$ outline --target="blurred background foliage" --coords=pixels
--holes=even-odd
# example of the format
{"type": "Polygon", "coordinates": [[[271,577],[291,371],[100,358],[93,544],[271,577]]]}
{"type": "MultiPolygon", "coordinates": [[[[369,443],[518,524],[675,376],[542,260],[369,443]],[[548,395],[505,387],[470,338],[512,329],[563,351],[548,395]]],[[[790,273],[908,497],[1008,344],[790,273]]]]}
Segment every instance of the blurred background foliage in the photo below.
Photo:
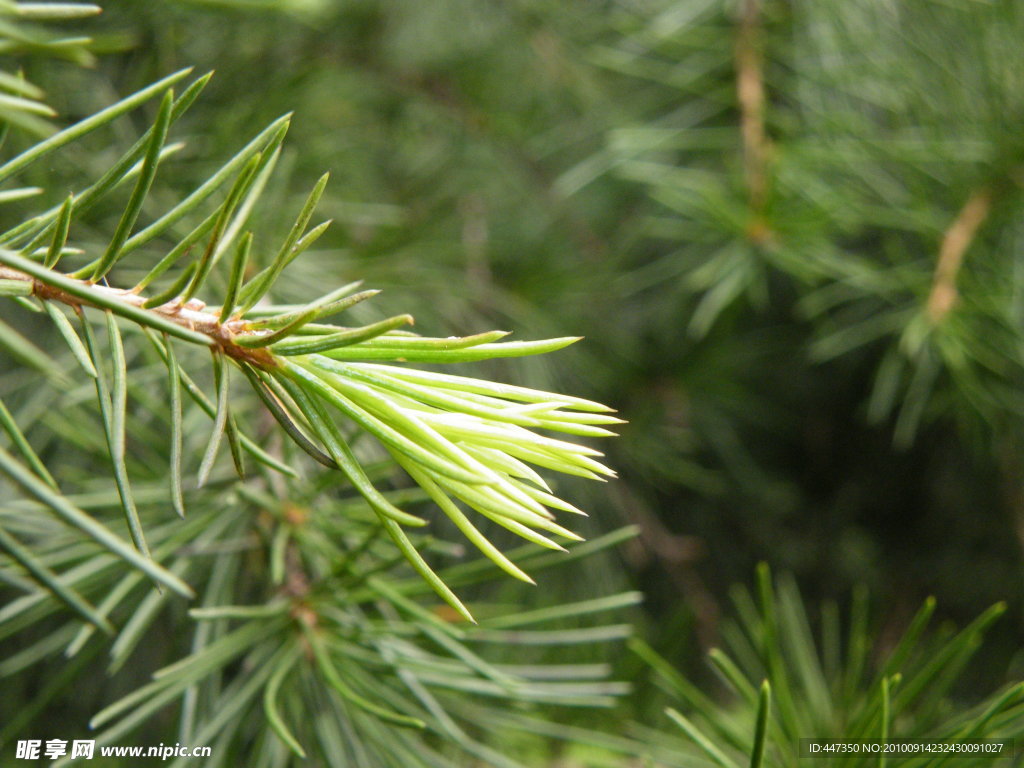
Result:
{"type": "MultiPolygon", "coordinates": [[[[618,553],[577,561],[538,591],[506,584],[510,602],[556,604],[632,585],[646,591],[641,633],[673,666],[706,678],[702,651],[719,644],[731,585],[751,582],[759,560],[794,577],[808,603],[847,602],[855,584],[872,594],[880,653],[893,645],[927,595],[937,597],[939,615],[965,625],[992,603],[1006,601],[1009,613],[988,633],[989,652],[965,677],[964,692],[1023,674],[1021,577],[1024,540],[1024,261],[1021,257],[1024,88],[1024,6],[1013,0],[736,0],[506,0],[502,2],[365,0],[106,0],[103,15],[90,23],[95,66],[29,59],[24,70],[62,119],[82,116],[184,65],[217,72],[203,96],[177,126],[175,139],[187,142],[157,193],[170,203],[269,121],[291,110],[296,115],[266,207],[295,209],[323,170],[333,175],[319,211],[336,222],[312,252],[316,270],[296,267],[275,298],[285,303],[355,278],[386,291],[365,321],[410,311],[424,335],[468,334],[498,326],[527,339],[577,333],[587,340],[554,356],[479,366],[481,371],[610,403],[630,422],[607,450],[622,479],[596,488],[574,483],[567,495],[592,514],[582,533],[595,536],[630,522],[642,533],[618,553]]],[[[101,170],[147,125],[142,118],[115,146],[95,145],[78,159],[101,170]]],[[[280,237],[288,223],[272,216],[254,222],[257,238],[280,237]]],[[[641,683],[631,711],[655,719],[654,696],[641,683]]],[[[110,207],[111,222],[93,215],[97,232],[110,231],[118,209],[110,207]]]]}

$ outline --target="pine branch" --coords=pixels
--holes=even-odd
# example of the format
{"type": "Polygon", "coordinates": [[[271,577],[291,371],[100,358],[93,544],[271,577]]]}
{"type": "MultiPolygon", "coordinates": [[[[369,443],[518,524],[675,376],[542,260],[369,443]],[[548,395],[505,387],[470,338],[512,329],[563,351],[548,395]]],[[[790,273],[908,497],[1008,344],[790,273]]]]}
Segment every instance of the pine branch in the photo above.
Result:
{"type": "MultiPolygon", "coordinates": [[[[968,660],[979,649],[985,632],[1004,611],[1005,605],[995,605],[958,633],[937,632],[929,638],[924,632],[935,606],[929,599],[901,638],[883,648],[873,648],[864,602],[856,600],[846,647],[827,647],[812,634],[813,621],[792,579],[783,577],[773,584],[765,565],[758,572],[760,598],[756,603],[746,591],[736,592],[737,618],[727,631],[725,648],[710,651],[709,660],[735,700],[724,704],[708,698],[641,640],[631,641],[631,649],[646,663],[661,687],[688,716],[670,706],[664,713],[686,738],[659,740],[659,745],[682,757],[709,759],[721,767],[794,765],[805,754],[800,742],[810,734],[819,739],[952,742],[988,738],[1010,742],[1024,729],[1024,683],[997,691],[969,711],[952,715],[945,696],[968,660]]],[[[966,760],[982,766],[991,756],[934,752],[927,760],[934,765],[955,765],[966,760]]],[[[866,767],[884,765],[878,754],[843,757],[842,762],[866,767]]],[[[836,622],[833,632],[838,633],[838,615],[828,618],[823,612],[822,623],[836,622]]]]}
{"type": "MultiPolygon", "coordinates": [[[[594,438],[613,435],[605,426],[621,423],[605,406],[577,398],[439,374],[417,374],[395,363],[454,363],[547,353],[575,342],[575,338],[509,343],[499,331],[462,338],[428,338],[398,329],[414,321],[404,314],[359,327],[338,326],[322,321],[375,295],[373,291],[354,293],[355,283],[296,307],[266,306],[266,299],[289,266],[326,231],[329,221],[310,227],[311,218],[328,182],[326,174],[316,183],[284,240],[267,266],[250,278],[246,274],[254,237],[243,227],[271,173],[288,125],[287,115],[271,124],[185,199],[140,232],[131,234],[153,182],[169,129],[207,78],[200,78],[177,101],[167,87],[188,73],[185,69],[88,118],[23,153],[0,169],[0,178],[93,131],[151,97],[164,93],[154,125],[95,187],[65,199],[62,205],[9,230],[0,249],[0,283],[6,295],[40,300],[95,382],[125,516],[140,551],[147,550],[124,463],[124,422],[128,380],[115,315],[139,327],[212,349],[218,393],[215,404],[198,398],[215,422],[197,480],[202,487],[214,467],[222,434],[227,434],[236,470],[241,474],[240,448],[255,449],[238,431],[230,405],[226,359],[239,367],[286,433],[317,461],[342,472],[367,501],[411,565],[467,620],[472,616],[416,550],[401,526],[425,524],[423,520],[387,504],[367,477],[336,420],[339,415],[375,437],[414,481],[423,486],[471,541],[498,566],[517,577],[530,580],[465,517],[458,504],[545,548],[564,549],[552,536],[576,541],[580,537],[554,521],[554,509],[581,515],[581,511],[555,495],[529,464],[595,479],[613,475],[593,449],[539,435],[538,428],[594,438]],[[57,270],[75,220],[85,205],[131,175],[130,159],[142,158],[136,182],[108,246],[100,256],[70,274],[57,270]],[[106,279],[134,250],[162,234],[230,181],[227,196],[130,290],[107,286],[106,279]],[[82,315],[85,308],[105,310],[114,354],[114,398],[106,389],[90,328],[85,324],[87,354],[56,304],[82,315]],[[195,298],[207,283],[219,255],[235,245],[224,303],[216,309],[195,298]],[[148,295],[144,291],[173,267],[179,271],[166,287],[148,295]],[[206,239],[201,255],[188,260],[190,249],[206,239]]],[[[180,394],[172,389],[172,493],[180,513],[180,394]]],[[[187,383],[177,359],[168,348],[160,352],[175,382],[187,383]]]]}
{"type": "MultiPolygon", "coordinates": [[[[0,166],[0,180],[16,179],[34,164],[153,99],[159,101],[152,126],[90,185],[0,233],[0,294],[51,320],[74,356],[74,370],[89,386],[73,390],[75,399],[95,387],[102,433],[78,434],[64,423],[53,426],[56,440],[71,436],[99,458],[110,457],[117,491],[81,509],[78,496],[65,496],[11,415],[3,420],[27,465],[0,448],[0,471],[55,516],[23,523],[24,503],[0,515],[0,546],[35,580],[34,592],[0,609],[0,635],[40,624],[65,605],[89,623],[68,625],[57,636],[69,656],[82,652],[98,630],[114,634],[110,670],[122,669],[175,593],[201,598],[190,654],[96,715],[99,743],[110,743],[182,700],[182,731],[201,742],[230,737],[241,727],[273,731],[297,755],[327,735],[372,744],[372,755],[394,755],[394,764],[419,765],[423,742],[404,742],[393,728],[430,729],[494,765],[514,763],[470,736],[487,724],[447,711],[470,693],[538,704],[608,706],[627,689],[595,665],[499,667],[469,646],[465,627],[454,622],[475,620],[448,582],[466,586],[506,574],[533,581],[513,559],[537,570],[560,563],[530,548],[506,552],[488,539],[490,522],[561,556],[562,563],[608,546],[622,537],[604,538],[573,551],[560,542],[582,537],[555,521],[556,513],[583,514],[556,494],[534,466],[600,480],[614,475],[599,453],[550,431],[586,438],[611,436],[611,409],[588,400],[466,377],[410,369],[409,363],[456,363],[550,353],[578,340],[506,341],[499,330],[456,339],[417,336],[408,313],[365,324],[334,324],[339,314],[374,296],[354,283],[284,308],[272,303],[288,268],[326,232],[329,223],[311,220],[328,179],[318,181],[280,246],[267,259],[247,224],[274,171],[290,116],[274,121],[176,204],[147,223],[167,162],[180,145],[171,143],[175,124],[209,77],[189,84],[177,98],[170,88],[186,77],[184,69],[46,138],[0,166]],[[251,401],[235,397],[230,371],[243,373],[292,441],[337,473],[333,480],[291,484],[268,471],[234,485],[218,472],[226,437],[240,477],[241,448],[266,465],[294,476],[288,450],[273,457],[238,429],[251,401]],[[487,557],[447,568],[442,557],[456,548],[417,531],[428,521],[403,509],[432,502],[487,557]],[[128,187],[100,247],[77,248],[86,213],[128,187]],[[122,329],[143,330],[166,366],[169,408],[164,412],[153,369],[138,367],[138,348],[122,329]],[[194,357],[175,354],[181,341],[212,351],[215,397],[208,397],[191,378],[194,357]],[[195,441],[181,399],[188,394],[214,422],[205,450],[195,441]],[[160,432],[169,435],[167,477],[154,484],[129,477],[160,452],[160,432]],[[310,710],[310,695],[346,719],[344,735],[295,713],[310,710]],[[206,306],[225,253],[232,254],[220,306],[206,306]],[[117,287],[159,244],[162,252],[133,287],[117,287]],[[183,471],[191,455],[200,456],[196,490],[185,493],[183,471]],[[403,470],[413,488],[394,491],[379,485],[403,470]],[[184,518],[186,494],[200,496],[186,519],[156,517],[169,507],[184,518]],[[96,344],[92,323],[102,310],[109,344],[96,344]],[[123,514],[135,547],[107,526],[123,514]],[[432,590],[452,607],[419,605],[432,590]],[[234,666],[255,670],[244,681],[232,680],[234,666]],[[146,576],[170,589],[147,590],[146,576]]],[[[508,617],[495,628],[613,611],[638,602],[636,593],[508,617]]],[[[590,642],[624,637],[621,625],[574,634],[554,629],[544,643],[590,642]]],[[[27,669],[41,656],[31,647],[0,663],[0,677],[27,669]]],[[[37,191],[7,190],[7,200],[31,198],[37,191]]]]}
{"type": "MultiPolygon", "coordinates": [[[[519,458],[595,478],[611,472],[592,458],[598,452],[530,434],[528,427],[539,427],[598,437],[612,434],[599,425],[620,422],[595,403],[455,377],[417,382],[401,380],[401,370],[379,365],[371,369],[350,360],[416,360],[450,362],[537,353],[556,349],[572,341],[487,343],[496,336],[488,333],[465,339],[428,339],[412,335],[389,335],[393,324],[373,324],[357,330],[320,325],[298,348],[289,338],[302,332],[320,313],[332,313],[340,306],[337,300],[314,302],[293,321],[290,315],[258,320],[255,329],[242,317],[221,321],[224,311],[207,311],[201,301],[175,299],[147,309],[151,301],[140,294],[91,283],[49,270],[12,252],[0,251],[0,279],[30,283],[31,294],[42,301],[66,304],[79,312],[83,306],[100,307],[154,330],[208,346],[236,362],[286,386],[299,416],[288,417],[289,407],[279,398],[267,401],[282,423],[298,420],[317,425],[315,431],[327,446],[344,444],[340,432],[329,438],[330,418],[315,401],[338,408],[385,443],[400,463],[411,459],[410,474],[466,502],[487,517],[546,547],[560,548],[551,539],[530,530],[535,527],[572,538],[570,531],[553,523],[544,505],[578,512],[545,490],[521,483],[519,458]],[[480,447],[499,452],[470,454],[450,440],[449,434],[465,440],[482,440],[480,447]],[[566,406],[584,409],[575,415],[560,410],[566,406]],[[450,415],[461,412],[467,415],[454,421],[450,415]],[[514,404],[521,398],[535,405],[514,404]],[[309,354],[321,350],[332,357],[309,354]],[[502,396],[514,398],[510,408],[502,396]]],[[[377,504],[372,486],[356,477],[352,458],[344,459],[340,447],[333,449],[335,465],[353,467],[346,472],[377,509],[408,524],[413,518],[377,504]]],[[[504,569],[511,565],[471,527],[465,530],[504,569]]],[[[227,423],[225,390],[218,399],[216,433],[227,423]]],[[[207,476],[215,454],[208,451],[200,478],[207,476]]],[[[444,507],[462,523],[455,507],[444,507]]],[[[259,381],[252,380],[262,397],[264,390],[259,381]]],[[[190,281],[178,281],[179,292],[190,281]]]]}

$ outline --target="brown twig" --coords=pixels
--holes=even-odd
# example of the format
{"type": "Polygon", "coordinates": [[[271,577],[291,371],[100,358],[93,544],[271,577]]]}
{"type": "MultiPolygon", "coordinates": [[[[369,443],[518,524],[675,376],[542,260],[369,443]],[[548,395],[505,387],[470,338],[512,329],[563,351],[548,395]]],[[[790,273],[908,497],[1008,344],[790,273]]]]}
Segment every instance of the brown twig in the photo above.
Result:
{"type": "Polygon", "coordinates": [[[956,285],[957,276],[961,268],[965,254],[972,242],[978,229],[988,216],[992,202],[991,190],[987,187],[982,187],[971,195],[945,233],[941,244],[933,281],[927,304],[928,317],[933,324],[939,324],[956,303],[958,296],[956,285]]]}
{"type": "Polygon", "coordinates": [[[753,240],[765,240],[769,234],[763,220],[768,190],[768,175],[767,170],[769,150],[765,126],[765,96],[761,31],[761,0],[743,0],[735,48],[736,88],[740,111],[741,133],[743,145],[744,176],[753,220],[749,234],[753,240]]]}
{"type": "MultiPolygon", "coordinates": [[[[221,324],[218,314],[206,311],[204,302],[193,299],[185,303],[175,300],[146,310],[180,326],[207,336],[222,352],[235,359],[265,369],[271,369],[277,367],[273,354],[265,348],[248,348],[236,343],[235,337],[243,332],[243,320],[230,320],[221,324]]],[[[74,295],[63,290],[10,267],[0,265],[0,280],[24,281],[31,284],[32,295],[44,301],[54,301],[77,309],[83,306],[99,306],[80,296],[74,295]]],[[[147,297],[125,290],[81,281],[82,286],[99,295],[104,295],[142,310],[147,297]]]]}

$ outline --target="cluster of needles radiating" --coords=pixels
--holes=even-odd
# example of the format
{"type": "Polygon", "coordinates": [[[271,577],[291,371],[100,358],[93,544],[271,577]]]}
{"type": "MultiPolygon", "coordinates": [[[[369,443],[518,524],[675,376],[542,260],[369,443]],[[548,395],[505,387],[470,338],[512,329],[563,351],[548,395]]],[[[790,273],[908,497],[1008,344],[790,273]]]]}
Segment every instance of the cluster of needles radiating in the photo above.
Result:
{"type": "Polygon", "coordinates": [[[127,379],[117,315],[146,329],[171,373],[173,505],[183,514],[181,398],[184,390],[214,418],[214,431],[199,467],[199,485],[206,483],[225,435],[240,473],[243,450],[279,469],[284,466],[242,433],[230,408],[229,371],[237,365],[290,437],[319,462],[344,473],[415,569],[468,619],[468,611],[432,571],[403,530],[427,521],[395,507],[372,483],[350,442],[360,431],[372,435],[474,545],[503,570],[521,580],[532,580],[481,532],[465,508],[538,545],[560,550],[555,538],[580,539],[556,521],[554,511],[583,514],[558,496],[534,467],[595,479],[613,475],[594,449],[544,434],[551,431],[592,438],[614,434],[605,427],[621,422],[605,406],[580,398],[410,367],[404,364],[459,363],[556,351],[576,340],[572,337],[530,342],[504,342],[505,332],[496,331],[465,337],[427,338],[403,329],[414,321],[406,313],[355,327],[324,322],[376,294],[351,283],[307,304],[274,306],[267,297],[289,264],[319,240],[331,222],[308,226],[328,180],[326,175],[315,185],[285,239],[258,270],[254,235],[245,225],[279,158],[290,116],[274,121],[200,187],[157,220],[133,233],[161,161],[180,147],[166,144],[169,128],[196,98],[209,76],[196,80],[177,99],[169,87],[188,73],[183,70],[68,129],[0,168],[0,179],[162,92],[163,98],[153,125],[103,178],[47,212],[0,236],[0,261],[11,277],[24,276],[87,372],[95,378],[118,487],[132,536],[141,552],[147,549],[125,470],[124,437],[127,379]],[[101,253],[70,273],[56,270],[63,256],[82,254],[67,245],[73,221],[104,195],[130,178],[135,183],[111,241],[101,253]],[[222,200],[169,248],[130,290],[111,289],[107,280],[128,254],[173,232],[222,186],[228,189],[222,200]],[[215,401],[208,400],[177,363],[170,337],[209,346],[214,354],[215,401]],[[95,339],[83,308],[104,309],[114,376],[109,386],[102,373],[95,339]],[[208,308],[197,297],[221,260],[229,263],[219,309],[208,308]],[[72,306],[81,318],[83,343],[58,305],[72,306]]]}

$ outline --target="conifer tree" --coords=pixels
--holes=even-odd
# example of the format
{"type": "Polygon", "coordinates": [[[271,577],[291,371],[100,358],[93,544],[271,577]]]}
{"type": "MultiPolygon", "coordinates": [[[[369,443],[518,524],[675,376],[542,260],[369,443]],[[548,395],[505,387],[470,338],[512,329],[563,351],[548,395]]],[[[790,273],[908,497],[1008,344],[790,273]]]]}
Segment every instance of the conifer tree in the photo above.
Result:
{"type": "MultiPolygon", "coordinates": [[[[459,709],[466,695],[570,706],[606,705],[624,689],[592,665],[495,664],[472,647],[478,643],[521,644],[514,627],[542,625],[559,616],[599,614],[637,602],[632,592],[539,612],[498,610],[480,596],[481,627],[457,592],[502,575],[533,583],[528,573],[575,559],[560,542],[583,541],[561,522],[583,512],[557,494],[540,472],[559,472],[596,480],[614,474],[580,438],[606,437],[620,420],[595,401],[422,367],[551,353],[577,340],[505,341],[505,330],[436,338],[411,332],[412,315],[353,318],[377,292],[352,281],[334,288],[314,267],[303,276],[322,292],[297,303],[280,303],[278,284],[329,227],[312,221],[329,176],[320,176],[280,240],[264,243],[250,227],[282,156],[291,118],[287,114],[252,132],[232,156],[176,200],[160,188],[183,145],[174,141],[175,127],[211,79],[183,68],[57,131],[35,117],[49,112],[34,89],[11,74],[7,85],[32,97],[8,97],[9,124],[41,135],[0,165],[0,180],[40,184],[8,188],[5,197],[32,212],[7,223],[0,247],[0,287],[28,319],[0,326],[0,343],[20,365],[9,372],[0,416],[10,447],[0,447],[5,499],[2,542],[9,599],[0,613],[1,632],[18,644],[2,661],[6,700],[28,702],[4,725],[4,739],[19,734],[49,702],[91,679],[96,661],[115,677],[151,652],[158,668],[127,676],[128,692],[99,684],[90,728],[100,748],[145,728],[161,743],[172,740],[155,721],[170,703],[179,710],[175,744],[209,747],[215,764],[281,765],[302,758],[380,765],[434,765],[455,748],[495,766],[516,764],[479,738],[487,714],[459,709]],[[150,107],[148,126],[122,150],[108,137],[115,120],[150,107]],[[484,557],[475,560],[426,518],[409,510],[430,507],[484,557]],[[63,196],[64,176],[41,166],[43,160],[86,171],[63,196]],[[526,548],[491,542],[502,528],[530,543],[526,548]],[[53,684],[33,693],[32,678],[42,668],[55,675],[53,684]],[[94,175],[87,157],[113,155],[94,175]],[[46,340],[62,337],[65,353],[46,340]]],[[[39,36],[43,52],[61,52],[68,40],[14,22],[76,20],[99,10],[83,4],[11,4],[9,38],[39,36]]],[[[526,632],[524,642],[573,646],[591,636],[555,629],[526,632]]],[[[576,548],[575,557],[616,543],[615,534],[576,548]]]]}

